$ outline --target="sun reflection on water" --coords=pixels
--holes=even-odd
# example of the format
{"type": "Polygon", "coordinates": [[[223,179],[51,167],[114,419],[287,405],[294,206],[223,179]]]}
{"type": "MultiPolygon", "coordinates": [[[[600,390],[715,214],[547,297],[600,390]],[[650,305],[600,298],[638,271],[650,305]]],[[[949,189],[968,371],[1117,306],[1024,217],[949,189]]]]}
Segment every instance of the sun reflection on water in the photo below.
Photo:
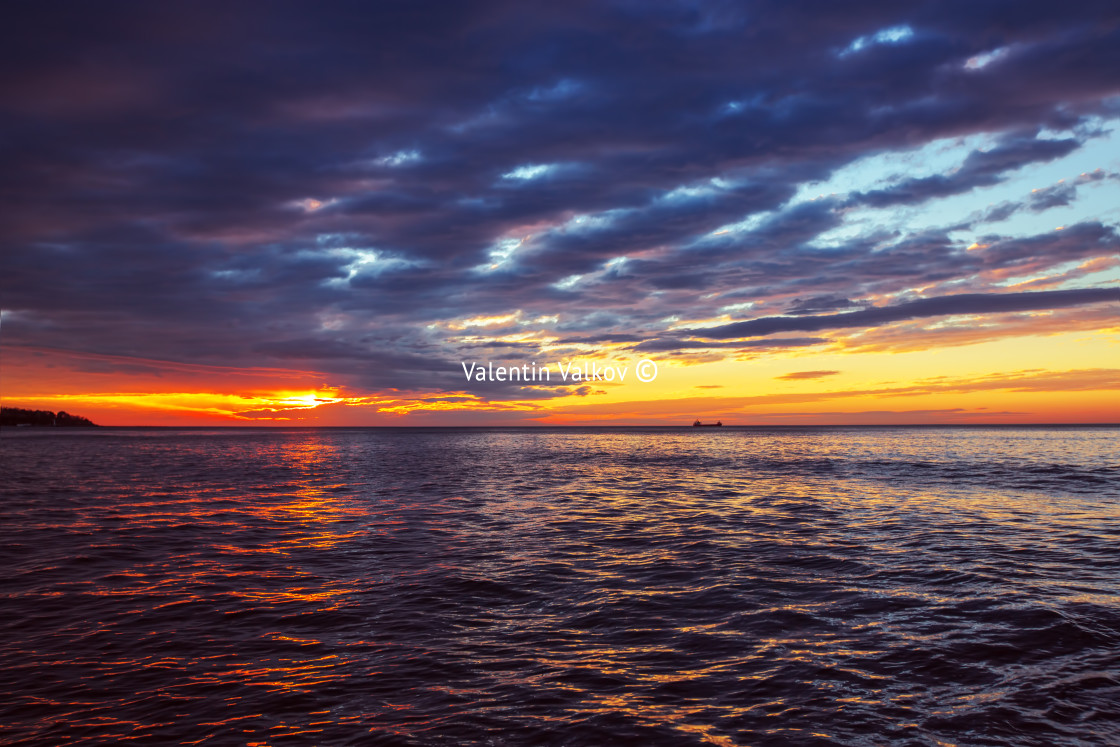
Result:
{"type": "Polygon", "coordinates": [[[714,744],[863,738],[852,723],[868,723],[892,739],[958,742],[965,724],[998,710],[1059,734],[1068,727],[1058,712],[1041,721],[1029,702],[1077,683],[1084,707],[1107,713],[1111,679],[1093,679],[1111,660],[1099,658],[1120,632],[1115,542],[1120,536],[1113,434],[1097,431],[1000,437],[998,433],[925,431],[905,437],[872,431],[783,433],[417,431],[392,434],[355,430],[234,435],[161,432],[131,440],[67,439],[44,451],[31,440],[7,440],[12,495],[3,528],[9,622],[3,623],[1,684],[12,694],[0,738],[63,742],[88,734],[103,742],[137,738],[192,742],[221,737],[261,744],[287,738],[333,743],[371,734],[388,740],[470,742],[523,734],[525,742],[605,738],[714,744]]]}

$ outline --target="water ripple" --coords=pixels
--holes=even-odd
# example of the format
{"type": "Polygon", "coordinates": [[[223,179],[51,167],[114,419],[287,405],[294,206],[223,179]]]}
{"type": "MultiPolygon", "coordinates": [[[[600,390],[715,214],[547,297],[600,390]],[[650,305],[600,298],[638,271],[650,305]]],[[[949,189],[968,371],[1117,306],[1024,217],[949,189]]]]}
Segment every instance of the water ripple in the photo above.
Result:
{"type": "Polygon", "coordinates": [[[0,740],[11,743],[362,744],[1120,744],[1120,457],[1116,429],[872,429],[661,429],[172,431],[101,429],[91,434],[3,433],[4,514],[0,519],[0,688],[0,740]]]}

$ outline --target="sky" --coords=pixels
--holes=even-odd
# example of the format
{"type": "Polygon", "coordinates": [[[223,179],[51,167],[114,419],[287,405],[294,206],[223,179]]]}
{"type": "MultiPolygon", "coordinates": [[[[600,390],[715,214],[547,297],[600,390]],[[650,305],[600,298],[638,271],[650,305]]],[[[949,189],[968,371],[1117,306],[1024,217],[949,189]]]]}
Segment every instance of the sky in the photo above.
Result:
{"type": "Polygon", "coordinates": [[[0,398],[6,407],[65,410],[107,425],[418,425],[681,424],[718,419],[727,424],[1120,422],[1120,5],[1111,2],[562,2],[233,2],[37,3],[8,8],[0,56],[0,398]],[[627,370],[624,380],[560,378],[562,367],[627,370]],[[491,380],[489,366],[550,371],[548,380],[491,380]]]}

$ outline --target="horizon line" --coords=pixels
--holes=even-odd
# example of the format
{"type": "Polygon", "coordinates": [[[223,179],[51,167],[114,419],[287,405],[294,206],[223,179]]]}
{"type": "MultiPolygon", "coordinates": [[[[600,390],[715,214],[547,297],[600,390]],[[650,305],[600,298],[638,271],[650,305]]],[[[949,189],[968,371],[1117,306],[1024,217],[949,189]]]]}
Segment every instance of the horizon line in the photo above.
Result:
{"type": "MultiPolygon", "coordinates": [[[[691,430],[696,427],[689,424],[531,424],[430,425],[298,425],[294,424],[278,425],[267,424],[173,425],[147,425],[143,424],[76,426],[31,426],[1,425],[0,430],[21,430],[28,428],[35,431],[47,430],[87,431],[92,428],[123,429],[147,428],[152,429],[300,429],[337,429],[341,430],[362,429],[378,429],[411,430],[445,428],[500,429],[619,428],[681,428],[691,430]]],[[[1039,422],[1009,423],[795,423],[722,424],[722,428],[894,428],[951,427],[974,428],[997,427],[1011,428],[1020,427],[1090,427],[1115,428],[1120,427],[1120,421],[1114,422],[1039,422]]]]}

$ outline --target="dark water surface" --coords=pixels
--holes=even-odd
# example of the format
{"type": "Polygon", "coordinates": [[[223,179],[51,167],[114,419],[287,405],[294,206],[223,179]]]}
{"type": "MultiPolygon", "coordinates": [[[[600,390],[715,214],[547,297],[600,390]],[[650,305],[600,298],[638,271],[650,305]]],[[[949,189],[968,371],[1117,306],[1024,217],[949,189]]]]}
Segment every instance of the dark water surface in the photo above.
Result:
{"type": "Polygon", "coordinates": [[[0,536],[0,742],[44,744],[743,744],[1120,745],[1120,430],[1105,428],[684,429],[394,430],[6,430],[0,438],[3,497],[0,536]]]}

